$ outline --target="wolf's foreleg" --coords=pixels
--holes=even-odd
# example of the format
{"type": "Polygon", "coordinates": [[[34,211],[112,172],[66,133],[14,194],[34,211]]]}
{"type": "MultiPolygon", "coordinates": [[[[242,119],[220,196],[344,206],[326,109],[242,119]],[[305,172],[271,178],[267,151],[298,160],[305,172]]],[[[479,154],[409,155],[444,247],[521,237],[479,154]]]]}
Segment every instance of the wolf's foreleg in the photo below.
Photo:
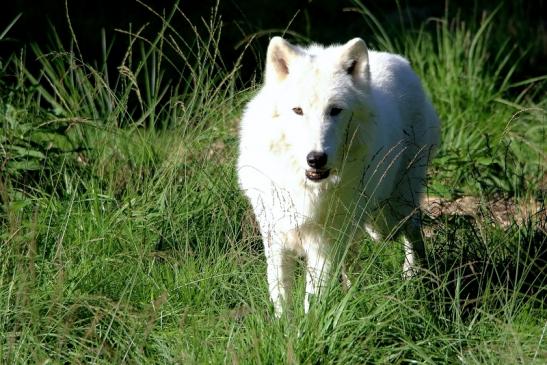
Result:
{"type": "Polygon", "coordinates": [[[310,307],[310,302],[312,297],[318,297],[325,290],[331,276],[332,264],[331,259],[325,249],[320,245],[314,244],[306,249],[307,259],[306,282],[306,289],[304,303],[304,311],[307,313],[310,307]]]}
{"type": "Polygon", "coordinates": [[[269,288],[270,297],[273,304],[276,317],[280,317],[283,311],[283,307],[290,301],[290,291],[292,287],[295,261],[292,253],[284,249],[280,243],[273,242],[269,245],[265,245],[265,251],[267,263],[267,277],[269,288]]]}

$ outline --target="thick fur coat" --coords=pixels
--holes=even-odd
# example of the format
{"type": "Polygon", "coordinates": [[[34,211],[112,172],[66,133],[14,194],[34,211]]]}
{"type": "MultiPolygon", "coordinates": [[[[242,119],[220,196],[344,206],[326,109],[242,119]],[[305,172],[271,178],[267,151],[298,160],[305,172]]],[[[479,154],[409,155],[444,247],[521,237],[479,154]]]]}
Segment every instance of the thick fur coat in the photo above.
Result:
{"type": "MultiPolygon", "coordinates": [[[[343,45],[327,47],[316,45],[305,48],[293,45],[279,37],[274,37],[268,47],[264,85],[246,107],[241,122],[238,167],[239,184],[252,205],[263,239],[268,268],[267,272],[270,295],[276,314],[280,315],[289,295],[295,256],[306,258],[306,281],[305,310],[309,309],[311,295],[319,294],[342,264],[348,245],[358,240],[363,231],[375,238],[402,236],[405,251],[404,274],[413,273],[424,251],[420,232],[419,203],[425,188],[426,167],[439,141],[440,124],[433,106],[424,93],[420,80],[403,57],[389,53],[369,51],[362,39],[355,38],[343,45]]],[[[342,272],[345,284],[349,285],[346,275],[342,272]]]]}

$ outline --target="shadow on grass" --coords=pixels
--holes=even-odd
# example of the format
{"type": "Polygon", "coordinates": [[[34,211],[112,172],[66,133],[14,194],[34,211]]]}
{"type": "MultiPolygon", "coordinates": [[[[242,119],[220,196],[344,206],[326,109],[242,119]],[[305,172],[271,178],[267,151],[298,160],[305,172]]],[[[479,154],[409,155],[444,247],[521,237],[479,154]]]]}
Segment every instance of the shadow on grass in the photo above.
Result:
{"type": "Polygon", "coordinates": [[[524,225],[519,226],[515,224],[505,229],[486,225],[469,216],[443,216],[444,223],[437,225],[435,235],[431,241],[424,270],[424,286],[432,300],[431,303],[447,317],[458,316],[463,318],[477,314],[477,309],[490,308],[500,308],[520,298],[533,305],[542,305],[547,298],[547,239],[545,222],[533,223],[529,221],[524,225]]]}

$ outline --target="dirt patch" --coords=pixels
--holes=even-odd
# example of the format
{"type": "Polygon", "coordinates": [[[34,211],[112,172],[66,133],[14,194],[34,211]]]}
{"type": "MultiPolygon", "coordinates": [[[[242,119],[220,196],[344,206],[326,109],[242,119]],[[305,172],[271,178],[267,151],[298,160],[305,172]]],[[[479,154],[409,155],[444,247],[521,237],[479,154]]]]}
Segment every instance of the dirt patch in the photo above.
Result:
{"type": "Polygon", "coordinates": [[[519,225],[523,225],[529,222],[537,223],[539,229],[547,234],[547,210],[545,205],[535,200],[523,201],[518,201],[514,199],[499,199],[485,200],[477,197],[469,196],[465,196],[454,200],[450,200],[439,197],[426,197],[422,203],[422,211],[434,220],[446,215],[451,216],[463,216],[472,217],[475,221],[489,222],[500,226],[506,228],[514,224],[519,225]]]}

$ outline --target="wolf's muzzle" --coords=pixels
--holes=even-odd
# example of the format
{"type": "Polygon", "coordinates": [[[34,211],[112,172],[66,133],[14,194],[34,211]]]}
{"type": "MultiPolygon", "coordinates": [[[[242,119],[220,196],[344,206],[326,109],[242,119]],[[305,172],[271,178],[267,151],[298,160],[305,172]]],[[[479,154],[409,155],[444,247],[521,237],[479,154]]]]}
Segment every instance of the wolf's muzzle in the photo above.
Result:
{"type": "Polygon", "coordinates": [[[306,177],[310,180],[317,182],[324,179],[329,176],[330,169],[324,168],[326,164],[328,159],[328,155],[324,152],[316,151],[311,151],[307,156],[306,160],[311,169],[306,169],[306,177]]]}

